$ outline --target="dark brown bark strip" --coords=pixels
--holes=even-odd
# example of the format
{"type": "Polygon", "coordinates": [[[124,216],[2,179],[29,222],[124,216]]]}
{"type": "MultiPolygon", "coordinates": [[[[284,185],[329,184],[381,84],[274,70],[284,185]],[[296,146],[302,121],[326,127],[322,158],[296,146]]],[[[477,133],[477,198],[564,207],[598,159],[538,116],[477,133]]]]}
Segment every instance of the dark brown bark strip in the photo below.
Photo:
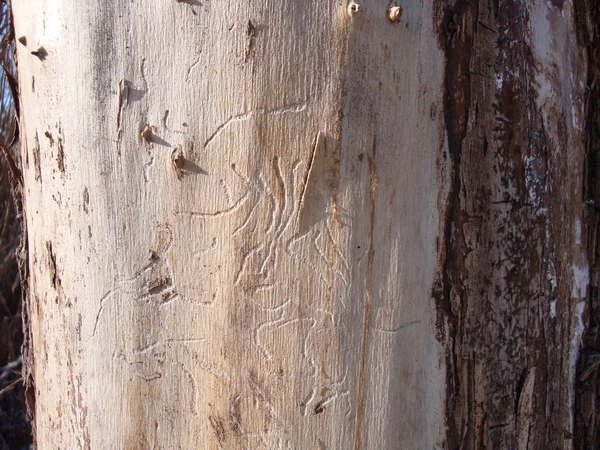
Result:
{"type": "Polygon", "coordinates": [[[588,60],[586,111],[586,132],[587,142],[586,167],[587,179],[584,188],[586,202],[588,206],[587,224],[588,228],[588,257],[590,264],[590,283],[588,303],[589,313],[586,331],[583,337],[583,346],[577,366],[575,417],[575,448],[579,450],[595,449],[600,447],[600,299],[599,295],[600,265],[598,236],[600,232],[600,80],[600,39],[598,27],[600,23],[600,2],[596,0],[580,0],[574,2],[579,42],[584,47],[588,60]]]}
{"type": "MultiPolygon", "coordinates": [[[[449,156],[451,161],[450,186],[446,209],[440,278],[434,295],[437,302],[439,339],[447,339],[448,350],[446,359],[448,391],[447,404],[448,411],[457,411],[459,407],[457,403],[460,386],[455,338],[458,325],[456,312],[452,304],[452,285],[460,286],[460,278],[453,267],[459,267],[455,260],[458,256],[451,247],[454,225],[461,214],[459,201],[460,189],[460,169],[462,144],[466,133],[470,102],[470,84],[469,61],[471,57],[473,33],[472,18],[478,14],[472,8],[477,5],[463,2],[452,6],[444,5],[437,13],[439,41],[446,54],[446,68],[444,90],[444,108],[449,156]]],[[[459,425],[450,413],[446,415],[448,448],[458,448],[462,430],[458,429],[459,425]]]]}
{"type": "MultiPolygon", "coordinates": [[[[25,403],[27,420],[30,424],[33,443],[35,448],[35,384],[33,376],[33,342],[30,323],[31,298],[29,294],[29,270],[28,237],[26,214],[24,206],[22,168],[22,160],[13,162],[14,167],[11,169],[15,175],[15,180],[12,191],[16,217],[20,231],[20,240],[17,252],[17,260],[21,290],[21,305],[23,329],[23,343],[21,352],[23,362],[22,375],[25,391],[25,403]]],[[[15,120],[15,131],[12,141],[8,147],[20,145],[18,130],[24,120],[20,113],[21,107],[20,98],[18,94],[20,86],[16,86],[18,81],[12,78],[10,84],[16,115],[15,120]]],[[[10,16],[10,32],[6,39],[14,49],[16,45],[13,20],[12,19],[12,2],[8,1],[7,6],[10,16]]],[[[13,60],[16,71],[18,64],[16,52],[13,52],[13,60]]],[[[3,67],[4,73],[8,74],[7,69],[3,67]]],[[[5,149],[6,153],[10,149],[5,149]]]]}
{"type": "MultiPolygon", "coordinates": [[[[540,66],[532,46],[534,24],[529,22],[529,9],[523,1],[457,1],[440,2],[436,17],[439,40],[446,56],[444,113],[447,151],[439,160],[450,159],[449,189],[440,253],[440,269],[434,296],[438,311],[438,337],[445,347],[448,386],[446,404],[447,435],[445,445],[447,449],[571,448],[573,436],[572,415],[572,339],[578,318],[571,315],[577,298],[572,293],[579,245],[572,236],[584,208],[582,197],[583,173],[573,169],[584,157],[584,147],[566,111],[538,105],[540,66]]],[[[580,64],[577,49],[568,49],[563,66],[553,68],[547,82],[553,93],[567,97],[571,91],[561,86],[569,76],[577,77],[580,64]]],[[[553,2],[549,11],[560,11],[563,2],[553,2]]]]}

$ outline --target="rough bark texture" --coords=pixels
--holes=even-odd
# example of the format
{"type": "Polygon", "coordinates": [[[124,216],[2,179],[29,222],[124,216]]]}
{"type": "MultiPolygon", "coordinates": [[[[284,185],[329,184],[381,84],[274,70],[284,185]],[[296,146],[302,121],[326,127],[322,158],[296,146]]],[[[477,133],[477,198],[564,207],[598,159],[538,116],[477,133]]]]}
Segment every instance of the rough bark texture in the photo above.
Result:
{"type": "Polygon", "coordinates": [[[597,400],[596,335],[588,327],[585,351],[576,369],[586,322],[597,316],[595,281],[589,289],[590,270],[596,270],[597,198],[596,112],[597,6],[587,1],[405,1],[400,22],[389,21],[387,0],[363,0],[353,12],[346,1],[266,1],[256,2],[23,0],[14,6],[18,45],[25,211],[28,233],[27,376],[38,448],[143,449],[177,448],[354,449],[572,449],[576,433],[592,449],[598,432],[594,404],[597,400]],[[586,383],[574,389],[577,369],[586,383]]]}
{"type": "Polygon", "coordinates": [[[576,449],[586,450],[600,448],[600,300],[599,296],[600,268],[599,250],[600,222],[600,51],[600,37],[599,33],[600,19],[600,3],[596,0],[576,1],[576,15],[579,42],[585,50],[588,61],[587,75],[586,122],[586,182],[584,186],[585,198],[588,208],[588,231],[587,248],[590,267],[590,289],[587,306],[589,314],[586,320],[586,331],[583,337],[583,346],[577,369],[576,424],[574,440],[576,449]]]}
{"type": "Polygon", "coordinates": [[[574,425],[575,371],[584,324],[588,285],[589,207],[586,203],[586,102],[589,82],[587,49],[577,39],[581,27],[576,18],[583,2],[455,1],[440,5],[437,14],[438,34],[446,56],[445,85],[445,110],[448,152],[442,155],[450,161],[444,242],[440,270],[434,294],[437,299],[440,339],[447,348],[447,449],[495,448],[506,449],[573,448],[574,425]]]}

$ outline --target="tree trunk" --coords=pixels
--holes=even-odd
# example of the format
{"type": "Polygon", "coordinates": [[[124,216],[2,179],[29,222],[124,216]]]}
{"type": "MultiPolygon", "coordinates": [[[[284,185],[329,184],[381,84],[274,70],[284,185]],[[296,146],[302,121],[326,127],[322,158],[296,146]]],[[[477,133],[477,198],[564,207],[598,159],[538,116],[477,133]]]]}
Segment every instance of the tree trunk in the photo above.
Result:
{"type": "Polygon", "coordinates": [[[579,363],[589,389],[575,391],[577,359],[590,314],[594,312],[597,233],[596,132],[597,6],[594,2],[405,1],[399,11],[384,0],[219,2],[188,0],[154,2],[22,0],[13,4],[20,90],[23,191],[28,261],[24,268],[28,397],[38,449],[375,449],[574,448],[576,392],[581,392],[580,442],[594,443],[597,366],[579,363]]]}

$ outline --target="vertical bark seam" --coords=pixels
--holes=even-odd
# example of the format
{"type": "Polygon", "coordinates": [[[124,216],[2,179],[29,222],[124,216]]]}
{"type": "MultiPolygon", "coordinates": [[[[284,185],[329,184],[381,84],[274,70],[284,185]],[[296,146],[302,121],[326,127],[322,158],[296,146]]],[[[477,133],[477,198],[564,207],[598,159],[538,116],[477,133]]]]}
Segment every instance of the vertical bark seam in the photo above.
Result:
{"type": "Polygon", "coordinates": [[[370,244],[368,256],[367,277],[364,312],[363,327],[361,350],[361,362],[359,375],[358,398],[356,412],[355,435],[355,450],[359,450],[361,445],[361,435],[364,412],[364,400],[366,376],[366,366],[368,355],[368,351],[372,301],[373,271],[373,261],[375,252],[374,243],[374,237],[376,214],[375,206],[377,182],[376,165],[376,136],[373,136],[372,153],[369,159],[370,181],[370,244]]]}

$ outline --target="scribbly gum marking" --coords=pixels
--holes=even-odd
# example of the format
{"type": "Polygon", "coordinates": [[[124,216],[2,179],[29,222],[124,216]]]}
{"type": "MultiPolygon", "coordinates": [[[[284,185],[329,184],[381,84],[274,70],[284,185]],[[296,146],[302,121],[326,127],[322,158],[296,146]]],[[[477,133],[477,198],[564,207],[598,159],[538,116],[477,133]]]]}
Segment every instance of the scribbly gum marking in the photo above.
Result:
{"type": "MultiPolygon", "coordinates": [[[[227,198],[232,206],[238,197],[246,199],[236,210],[223,209],[223,214],[192,214],[185,226],[202,230],[194,253],[198,256],[197,267],[202,267],[203,285],[209,293],[214,285],[221,293],[223,283],[232,285],[232,293],[216,296],[215,306],[235,301],[236,307],[229,311],[231,343],[227,344],[227,360],[243,358],[240,367],[248,368],[249,374],[244,370],[223,389],[223,397],[235,396],[236,419],[218,433],[227,443],[254,446],[261,442],[269,448],[285,448],[290,430],[286,424],[302,413],[313,415],[315,407],[324,414],[333,415],[349,412],[346,373],[337,361],[339,350],[338,326],[332,313],[318,308],[324,301],[324,291],[334,274],[323,277],[330,270],[343,271],[345,260],[335,240],[331,210],[325,200],[311,208],[315,224],[301,235],[297,228],[301,190],[308,168],[310,154],[294,155],[296,149],[313,150],[310,136],[300,136],[290,131],[302,128],[303,114],[299,111],[292,114],[266,113],[235,122],[223,129],[210,143],[210,147],[223,148],[232,143],[246,146],[253,159],[247,163],[239,161],[229,167],[237,184],[245,189],[239,197],[233,184],[226,183],[221,174],[207,180],[227,198]],[[256,140],[237,138],[253,126],[263,127],[256,140]],[[308,269],[311,277],[284,282],[286,274],[308,269]],[[234,265],[227,262],[232,258],[226,246],[231,246],[238,258],[234,265]],[[290,130],[281,139],[275,129],[290,130]],[[239,341],[251,344],[240,348],[239,341]],[[250,151],[258,147],[262,152],[250,151]],[[215,236],[220,236],[215,245],[215,236]]],[[[328,184],[327,201],[337,188],[329,167],[324,167],[321,178],[313,173],[311,183],[328,184]]],[[[331,283],[333,293],[329,299],[329,308],[338,310],[342,305],[334,293],[341,285],[340,280],[331,283]]],[[[227,418],[230,406],[224,405],[216,414],[227,418]]],[[[343,279],[350,280],[347,272],[343,279]]]]}

